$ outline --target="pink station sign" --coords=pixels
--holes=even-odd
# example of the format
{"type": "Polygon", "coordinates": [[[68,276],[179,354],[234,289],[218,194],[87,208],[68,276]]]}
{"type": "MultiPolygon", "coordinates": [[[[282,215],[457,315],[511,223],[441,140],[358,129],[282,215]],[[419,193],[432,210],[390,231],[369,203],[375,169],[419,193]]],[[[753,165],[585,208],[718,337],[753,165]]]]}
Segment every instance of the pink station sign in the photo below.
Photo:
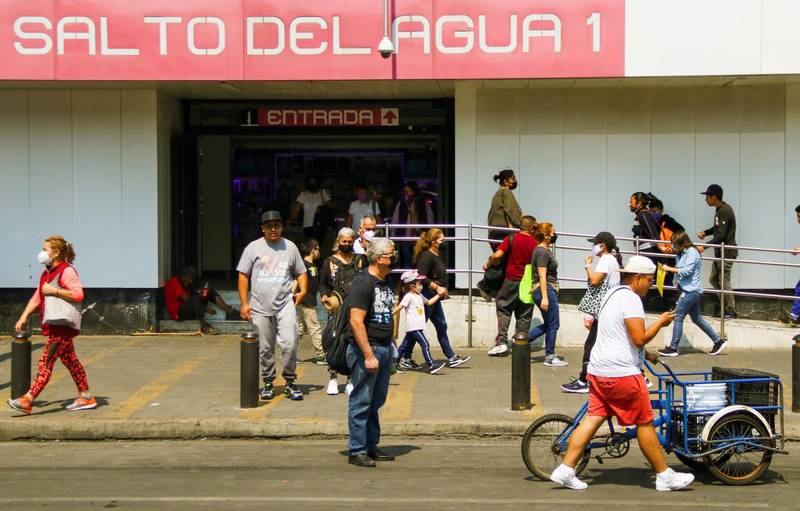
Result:
{"type": "Polygon", "coordinates": [[[204,0],[112,2],[97,0],[0,0],[0,80],[323,80],[402,79],[459,79],[619,77],[624,75],[625,0],[390,0],[390,36],[397,50],[388,60],[381,57],[376,48],[384,33],[384,16],[382,0],[291,0],[204,0]]]}

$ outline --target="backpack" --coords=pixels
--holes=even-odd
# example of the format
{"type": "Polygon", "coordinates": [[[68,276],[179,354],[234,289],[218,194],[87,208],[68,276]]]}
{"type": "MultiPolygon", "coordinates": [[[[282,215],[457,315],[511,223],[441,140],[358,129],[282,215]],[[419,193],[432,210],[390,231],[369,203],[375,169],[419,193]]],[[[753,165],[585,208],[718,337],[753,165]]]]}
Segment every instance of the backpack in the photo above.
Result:
{"type": "Polygon", "coordinates": [[[489,295],[494,297],[505,279],[508,259],[513,248],[514,233],[509,234],[509,245],[508,250],[504,253],[502,258],[493,265],[488,267],[485,271],[483,280],[481,282],[486,288],[489,295]]]}
{"type": "Polygon", "coordinates": [[[333,290],[339,294],[343,298],[347,296],[352,285],[354,278],[363,270],[366,265],[364,256],[357,254],[351,263],[347,264],[332,256],[329,263],[336,267],[333,282],[333,290]]]}
{"type": "Polygon", "coordinates": [[[532,294],[533,290],[532,276],[533,270],[532,263],[525,266],[523,277],[520,282],[518,293],[520,302],[530,305],[534,303],[532,294]]]}
{"type": "Polygon", "coordinates": [[[667,242],[659,244],[659,248],[662,253],[673,254],[673,251],[671,241],[673,234],[680,231],[684,231],[683,226],[664,213],[659,221],[660,230],[659,239],[667,242]]]}
{"type": "Polygon", "coordinates": [[[350,308],[349,301],[346,297],[344,301],[341,305],[329,318],[327,323],[322,333],[322,345],[326,355],[326,360],[331,370],[339,374],[349,376],[351,371],[347,364],[346,351],[353,337],[349,322],[350,308]]]}

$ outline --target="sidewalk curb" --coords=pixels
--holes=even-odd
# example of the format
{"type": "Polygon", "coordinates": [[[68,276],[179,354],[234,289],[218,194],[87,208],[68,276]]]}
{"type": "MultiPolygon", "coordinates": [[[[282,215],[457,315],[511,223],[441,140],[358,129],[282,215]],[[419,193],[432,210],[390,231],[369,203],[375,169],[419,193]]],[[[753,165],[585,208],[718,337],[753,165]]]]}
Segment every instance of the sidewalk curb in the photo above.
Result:
{"type": "MultiPolygon", "coordinates": [[[[108,420],[52,421],[41,420],[27,421],[23,417],[0,421],[0,441],[27,440],[193,440],[205,438],[259,438],[282,439],[313,438],[345,438],[347,434],[347,423],[343,422],[279,420],[261,421],[229,419],[108,420]]],[[[382,424],[382,436],[425,437],[465,437],[469,438],[521,436],[527,427],[528,422],[512,421],[487,423],[430,421],[414,421],[410,422],[390,422],[382,424]]],[[[800,424],[787,424],[785,430],[787,441],[800,441],[800,424]]]]}

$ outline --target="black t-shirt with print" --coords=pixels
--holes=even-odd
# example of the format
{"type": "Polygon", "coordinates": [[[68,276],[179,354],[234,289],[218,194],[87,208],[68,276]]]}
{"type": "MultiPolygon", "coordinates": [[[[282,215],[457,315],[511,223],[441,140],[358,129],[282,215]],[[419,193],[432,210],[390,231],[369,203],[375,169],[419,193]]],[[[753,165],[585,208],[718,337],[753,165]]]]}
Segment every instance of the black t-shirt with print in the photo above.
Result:
{"type": "Polygon", "coordinates": [[[394,323],[392,312],[394,300],[394,294],[386,281],[375,277],[367,271],[358,274],[353,281],[348,297],[350,307],[366,310],[365,323],[369,342],[380,345],[389,345],[393,337],[394,323]]]}

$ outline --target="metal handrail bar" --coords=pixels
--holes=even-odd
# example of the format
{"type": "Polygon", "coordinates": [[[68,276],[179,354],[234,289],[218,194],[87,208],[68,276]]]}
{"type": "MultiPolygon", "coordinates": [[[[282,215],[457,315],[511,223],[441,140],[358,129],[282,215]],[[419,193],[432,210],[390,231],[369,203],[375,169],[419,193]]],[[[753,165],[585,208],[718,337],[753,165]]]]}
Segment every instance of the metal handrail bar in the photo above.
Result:
{"type": "Polygon", "coordinates": [[[386,222],[378,225],[387,226],[391,229],[407,229],[411,228],[418,229],[428,229],[433,228],[446,229],[450,229],[469,228],[469,224],[393,224],[386,222]]]}

